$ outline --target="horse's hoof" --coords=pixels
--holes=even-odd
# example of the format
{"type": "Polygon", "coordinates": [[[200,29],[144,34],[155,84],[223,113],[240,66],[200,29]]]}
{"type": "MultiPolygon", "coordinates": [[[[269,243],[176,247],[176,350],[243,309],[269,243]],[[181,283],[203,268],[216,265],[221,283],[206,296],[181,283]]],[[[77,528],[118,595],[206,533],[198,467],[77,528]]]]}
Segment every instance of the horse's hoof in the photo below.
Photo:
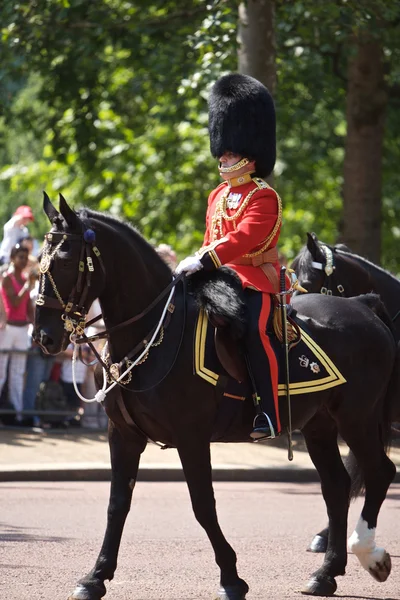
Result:
{"type": "Polygon", "coordinates": [[[95,586],[91,585],[90,586],[86,586],[79,584],[77,586],[70,596],[69,596],[68,600],[100,600],[106,593],[106,589],[103,583],[99,583],[99,584],[95,586]]]}
{"type": "Polygon", "coordinates": [[[318,533],[313,539],[308,549],[307,550],[308,552],[317,553],[325,553],[327,549],[328,541],[327,537],[320,536],[318,533]]]}
{"type": "Polygon", "coordinates": [[[333,596],[337,588],[336,582],[334,578],[329,576],[322,578],[311,578],[304,589],[300,592],[306,595],[321,596],[333,596]]]}
{"type": "Polygon", "coordinates": [[[385,552],[381,560],[376,563],[374,567],[369,567],[369,571],[371,575],[376,581],[381,582],[386,581],[389,576],[391,572],[391,558],[389,554],[385,552]]]}
{"type": "Polygon", "coordinates": [[[92,596],[90,595],[89,591],[82,586],[78,585],[72,593],[68,598],[68,600],[92,600],[92,596]]]}
{"type": "Polygon", "coordinates": [[[239,580],[239,582],[237,585],[227,586],[221,586],[217,593],[217,595],[213,600],[245,600],[247,594],[249,590],[247,583],[243,580],[239,580]]]}

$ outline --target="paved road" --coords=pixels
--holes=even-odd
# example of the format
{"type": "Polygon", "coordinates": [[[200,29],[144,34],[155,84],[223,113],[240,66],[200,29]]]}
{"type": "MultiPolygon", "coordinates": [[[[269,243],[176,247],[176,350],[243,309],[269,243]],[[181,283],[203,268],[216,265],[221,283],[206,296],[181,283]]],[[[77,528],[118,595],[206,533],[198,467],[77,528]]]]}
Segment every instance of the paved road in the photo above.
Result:
{"type": "MultiPolygon", "coordinates": [[[[4,483],[0,484],[0,600],[66,600],[77,579],[92,567],[100,547],[104,527],[108,490],[108,483],[4,483]]],[[[321,562],[321,556],[306,553],[305,548],[311,536],[325,521],[325,511],[318,484],[260,483],[219,483],[215,484],[220,522],[227,537],[237,551],[239,572],[250,585],[249,600],[303,598],[298,591],[321,562]]],[[[134,509],[129,516],[124,534],[115,581],[108,584],[107,598],[115,600],[211,600],[218,584],[218,573],[208,541],[192,514],[186,487],[184,483],[158,483],[142,482],[137,485],[134,494],[134,509]]],[[[338,595],[341,599],[400,600],[400,485],[394,485],[382,510],[377,539],[392,554],[393,572],[386,584],[376,583],[359,565],[355,557],[350,554],[347,577],[338,578],[338,595]]],[[[360,508],[360,502],[351,508],[350,526],[354,527],[360,508]]]]}

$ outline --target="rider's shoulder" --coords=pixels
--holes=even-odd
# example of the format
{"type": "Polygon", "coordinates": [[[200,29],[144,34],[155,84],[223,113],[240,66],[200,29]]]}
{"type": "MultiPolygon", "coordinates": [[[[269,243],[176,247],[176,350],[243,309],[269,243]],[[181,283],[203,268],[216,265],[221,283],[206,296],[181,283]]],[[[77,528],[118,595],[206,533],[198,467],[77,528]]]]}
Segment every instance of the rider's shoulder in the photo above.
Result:
{"type": "Polygon", "coordinates": [[[255,192],[254,192],[257,197],[264,196],[272,197],[276,198],[278,195],[276,191],[263,179],[259,177],[254,177],[253,176],[252,181],[255,186],[255,192]]]}
{"type": "Polygon", "coordinates": [[[228,185],[227,182],[221,182],[217,187],[213,189],[209,195],[208,202],[209,204],[218,196],[221,191],[226,189],[228,185]]]}

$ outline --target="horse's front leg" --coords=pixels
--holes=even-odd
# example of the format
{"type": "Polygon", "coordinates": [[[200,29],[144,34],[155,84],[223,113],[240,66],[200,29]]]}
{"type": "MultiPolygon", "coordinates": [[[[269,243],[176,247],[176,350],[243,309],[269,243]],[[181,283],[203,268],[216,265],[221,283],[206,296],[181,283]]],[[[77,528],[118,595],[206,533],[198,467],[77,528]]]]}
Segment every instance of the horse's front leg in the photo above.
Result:
{"type": "Polygon", "coordinates": [[[111,422],[109,428],[109,440],[111,459],[111,484],[106,531],[100,552],[94,567],[88,574],[79,581],[76,588],[67,600],[100,600],[106,593],[105,580],[112,580],[117,566],[117,558],[124,524],[130,508],[133,488],[136,480],[141,453],[146,445],[145,439],[125,438],[111,422]]]}
{"type": "Polygon", "coordinates": [[[219,526],[213,489],[209,438],[193,431],[186,440],[178,444],[178,450],[189,490],[194,513],[197,520],[206,532],[215,552],[215,558],[220,570],[220,588],[217,593],[218,600],[244,600],[249,589],[247,583],[238,577],[236,566],[236,554],[225,538],[219,526]]]}

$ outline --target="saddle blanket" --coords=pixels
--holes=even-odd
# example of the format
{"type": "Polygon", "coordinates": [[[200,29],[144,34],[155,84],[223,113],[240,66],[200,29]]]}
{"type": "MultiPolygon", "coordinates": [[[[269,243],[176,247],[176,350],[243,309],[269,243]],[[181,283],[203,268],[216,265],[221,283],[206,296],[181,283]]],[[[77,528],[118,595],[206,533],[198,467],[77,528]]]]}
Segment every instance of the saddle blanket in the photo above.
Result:
{"type": "MultiPolygon", "coordinates": [[[[301,331],[301,341],[289,351],[290,383],[290,396],[321,391],[346,383],[346,380],[332,361],[323,350],[304,329],[302,322],[296,319],[301,331]]],[[[240,400],[245,400],[249,395],[249,383],[241,384],[231,378],[225,373],[218,360],[215,349],[214,340],[214,328],[210,323],[205,312],[200,310],[195,327],[194,346],[194,370],[197,375],[215,386],[220,385],[225,388],[225,395],[240,400]]],[[[282,346],[275,337],[271,342],[277,355],[279,368],[279,376],[278,395],[283,396],[287,393],[284,381],[284,354],[282,346]]]]}

